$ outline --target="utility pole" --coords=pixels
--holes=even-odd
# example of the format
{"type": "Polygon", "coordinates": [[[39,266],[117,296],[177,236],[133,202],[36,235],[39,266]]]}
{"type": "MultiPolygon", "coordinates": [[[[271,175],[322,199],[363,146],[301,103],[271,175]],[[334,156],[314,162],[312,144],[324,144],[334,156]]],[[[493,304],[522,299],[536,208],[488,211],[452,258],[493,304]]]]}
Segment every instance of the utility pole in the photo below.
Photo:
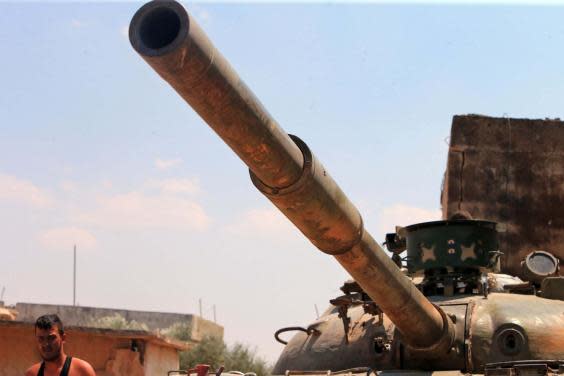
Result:
{"type": "Polygon", "coordinates": [[[215,323],[217,323],[216,316],[216,307],[214,303],[213,308],[213,319],[215,323]]]}
{"type": "Polygon", "coordinates": [[[200,317],[202,317],[203,319],[202,306],[202,300],[200,297],[199,302],[199,313],[200,317]]]}
{"type": "Polygon", "coordinates": [[[76,306],[76,244],[74,245],[73,254],[73,306],[76,306]]]}

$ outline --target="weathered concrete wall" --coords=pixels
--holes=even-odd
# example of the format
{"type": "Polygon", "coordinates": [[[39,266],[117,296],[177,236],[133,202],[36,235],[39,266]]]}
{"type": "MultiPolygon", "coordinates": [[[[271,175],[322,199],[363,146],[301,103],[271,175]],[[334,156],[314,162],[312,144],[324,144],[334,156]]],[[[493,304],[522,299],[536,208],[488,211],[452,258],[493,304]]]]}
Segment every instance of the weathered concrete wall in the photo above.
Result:
{"type": "MultiPolygon", "coordinates": [[[[176,348],[147,340],[127,338],[123,334],[106,331],[106,335],[92,331],[74,330],[70,328],[66,330],[65,353],[86,360],[92,365],[98,376],[132,376],[155,375],[166,375],[169,370],[178,369],[178,353],[176,348]],[[133,350],[132,340],[138,344],[137,349],[133,350]]],[[[0,322],[0,376],[20,376],[34,363],[40,361],[35,340],[33,325],[16,322],[0,322]]]]}
{"type": "Polygon", "coordinates": [[[33,363],[40,361],[40,358],[36,350],[36,346],[33,327],[6,327],[0,326],[0,376],[19,376],[23,375],[26,369],[30,367],[33,363]]]}
{"type": "Polygon", "coordinates": [[[127,320],[146,324],[149,330],[164,329],[169,327],[178,322],[187,323],[191,326],[192,331],[191,336],[193,340],[198,341],[206,335],[213,336],[217,336],[223,338],[223,327],[215,323],[197,316],[189,314],[168,313],[101,308],[60,305],[25,303],[16,303],[16,310],[18,313],[17,319],[20,321],[31,322],[35,322],[36,318],[44,314],[57,313],[65,325],[86,326],[91,325],[92,321],[100,318],[119,314],[127,320]]]}
{"type": "Polygon", "coordinates": [[[144,361],[144,365],[145,375],[167,375],[167,372],[171,370],[179,370],[179,358],[176,352],[172,352],[165,348],[149,343],[147,343],[146,354],[144,361]]]}
{"type": "Polygon", "coordinates": [[[452,127],[448,160],[442,195],[443,218],[447,219],[458,210],[468,211],[475,219],[486,219],[506,224],[507,232],[500,234],[500,250],[505,253],[502,259],[502,272],[522,276],[520,263],[528,253],[534,250],[547,250],[564,261],[564,122],[556,120],[535,120],[485,117],[476,115],[454,116],[452,127]]]}
{"type": "Polygon", "coordinates": [[[216,337],[223,338],[224,331],[223,327],[215,323],[197,316],[192,316],[191,327],[191,334],[190,338],[194,341],[200,341],[206,336],[212,336],[216,337]]]}
{"type": "Polygon", "coordinates": [[[69,354],[88,361],[92,365],[95,370],[100,371],[105,370],[108,360],[112,358],[112,350],[119,347],[129,346],[129,340],[98,336],[94,336],[84,333],[69,331],[67,334],[67,338],[65,344],[65,351],[69,354]]]}
{"type": "Polygon", "coordinates": [[[140,353],[131,351],[128,349],[115,349],[112,354],[112,358],[107,362],[106,367],[103,373],[97,372],[97,376],[106,375],[110,376],[119,375],[137,376],[152,375],[151,373],[146,373],[140,359],[140,353]]]}

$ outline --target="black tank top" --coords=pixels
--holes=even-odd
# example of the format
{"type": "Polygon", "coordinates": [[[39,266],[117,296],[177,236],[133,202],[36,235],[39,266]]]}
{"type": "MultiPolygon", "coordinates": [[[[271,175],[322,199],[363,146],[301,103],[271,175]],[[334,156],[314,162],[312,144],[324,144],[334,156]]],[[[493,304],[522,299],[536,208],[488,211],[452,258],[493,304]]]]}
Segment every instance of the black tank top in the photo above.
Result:
{"type": "MultiPolygon", "coordinates": [[[[72,357],[68,356],[67,357],[64,364],[60,374],[60,376],[68,376],[72,359],[72,357]]],[[[42,362],[41,366],[38,372],[37,376],[44,376],[44,374],[45,362],[42,362]]]]}

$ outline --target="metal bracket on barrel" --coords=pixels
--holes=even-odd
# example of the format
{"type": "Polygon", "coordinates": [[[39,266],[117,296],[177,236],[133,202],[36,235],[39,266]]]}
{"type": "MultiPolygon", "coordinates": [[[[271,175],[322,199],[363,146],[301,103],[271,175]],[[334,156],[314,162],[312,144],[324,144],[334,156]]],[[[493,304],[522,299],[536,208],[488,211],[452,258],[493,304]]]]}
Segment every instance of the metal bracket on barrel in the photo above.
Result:
{"type": "MultiPolygon", "coordinates": [[[[318,168],[323,168],[323,175],[327,174],[322,165],[318,162],[305,142],[295,135],[288,135],[300,150],[303,156],[303,166],[302,173],[298,179],[289,186],[280,188],[276,187],[272,187],[264,183],[249,169],[249,172],[252,182],[259,191],[272,200],[284,196],[290,195],[307,185],[314,178],[318,168]]],[[[323,249],[316,245],[318,249],[327,254],[334,256],[344,254],[361,241],[364,231],[363,219],[356,209],[359,220],[359,225],[354,239],[338,249],[323,249]]]]}

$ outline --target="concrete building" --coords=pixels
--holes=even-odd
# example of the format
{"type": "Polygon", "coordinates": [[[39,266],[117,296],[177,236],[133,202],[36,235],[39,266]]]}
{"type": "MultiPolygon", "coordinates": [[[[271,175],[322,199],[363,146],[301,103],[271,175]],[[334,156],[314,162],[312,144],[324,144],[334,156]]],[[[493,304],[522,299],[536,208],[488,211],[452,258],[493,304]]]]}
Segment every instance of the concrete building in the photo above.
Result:
{"type": "Polygon", "coordinates": [[[186,350],[206,336],[215,336],[223,338],[223,327],[215,323],[197,316],[188,314],[168,313],[60,305],[21,303],[8,307],[0,303],[0,376],[21,376],[32,363],[40,361],[34,334],[34,324],[37,317],[46,314],[58,314],[64,324],[66,335],[65,350],[68,354],[88,361],[94,368],[98,376],[124,376],[165,375],[172,370],[179,370],[179,351],[186,350]],[[98,320],[118,315],[128,322],[134,321],[145,326],[147,330],[119,330],[94,327],[98,320]],[[166,339],[160,335],[159,331],[180,323],[187,331],[188,343],[166,339]]]}
{"type": "Polygon", "coordinates": [[[185,323],[190,329],[189,338],[193,341],[199,342],[204,336],[213,336],[223,338],[224,330],[222,326],[198,316],[190,314],[186,314],[129,310],[92,307],[27,303],[17,303],[14,308],[17,313],[17,320],[25,322],[35,322],[36,318],[42,315],[55,313],[59,316],[65,325],[84,326],[92,326],[92,323],[102,318],[112,316],[118,314],[128,321],[134,321],[145,324],[150,331],[153,331],[165,329],[177,323],[185,323]]]}
{"type": "MultiPolygon", "coordinates": [[[[86,360],[93,366],[98,376],[125,376],[166,375],[168,371],[179,369],[179,351],[188,349],[189,345],[185,343],[161,338],[155,334],[143,331],[101,329],[72,326],[65,326],[66,337],[65,350],[67,354],[86,360]]],[[[26,369],[34,363],[40,361],[34,334],[34,324],[17,321],[0,320],[0,376],[22,376],[26,369]]]]}

